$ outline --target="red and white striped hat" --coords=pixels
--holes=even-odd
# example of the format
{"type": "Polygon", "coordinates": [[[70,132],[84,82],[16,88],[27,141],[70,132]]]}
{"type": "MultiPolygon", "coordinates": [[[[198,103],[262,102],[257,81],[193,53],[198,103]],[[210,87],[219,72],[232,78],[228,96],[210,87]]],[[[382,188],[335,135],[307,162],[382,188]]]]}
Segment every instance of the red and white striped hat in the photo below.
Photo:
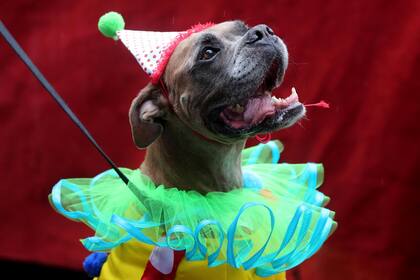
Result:
{"type": "Polygon", "coordinates": [[[146,31],[128,30],[124,29],[125,25],[123,18],[119,13],[113,12],[108,12],[99,19],[98,26],[99,29],[104,36],[112,38],[116,40],[120,39],[123,43],[137,60],[143,70],[151,77],[151,81],[153,84],[157,84],[166,67],[170,57],[178,44],[192,34],[203,30],[213,25],[214,23],[198,24],[185,31],[175,32],[164,32],[146,31]]]}

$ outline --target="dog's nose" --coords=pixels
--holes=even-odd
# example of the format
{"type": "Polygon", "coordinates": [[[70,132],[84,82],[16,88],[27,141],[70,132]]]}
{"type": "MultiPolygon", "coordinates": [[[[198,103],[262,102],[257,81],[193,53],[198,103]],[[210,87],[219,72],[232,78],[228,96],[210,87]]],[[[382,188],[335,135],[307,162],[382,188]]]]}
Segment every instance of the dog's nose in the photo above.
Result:
{"type": "Polygon", "coordinates": [[[260,25],[255,26],[248,31],[246,35],[246,43],[249,44],[253,44],[260,41],[263,41],[272,37],[274,34],[273,30],[271,28],[264,24],[260,24],[260,25]]]}

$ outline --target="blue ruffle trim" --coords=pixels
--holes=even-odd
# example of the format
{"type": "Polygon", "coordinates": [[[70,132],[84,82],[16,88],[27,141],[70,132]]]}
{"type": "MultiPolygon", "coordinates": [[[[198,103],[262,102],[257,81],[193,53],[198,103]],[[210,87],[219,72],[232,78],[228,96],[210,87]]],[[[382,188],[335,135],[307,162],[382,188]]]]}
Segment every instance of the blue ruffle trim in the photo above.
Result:
{"type": "MultiPolygon", "coordinates": [[[[146,214],[141,221],[129,220],[117,215],[112,215],[111,222],[123,229],[127,234],[115,242],[107,242],[96,236],[87,238],[82,241],[85,247],[93,251],[102,251],[111,249],[133,238],[144,243],[159,246],[167,246],[175,250],[186,250],[186,259],[191,260],[203,260],[207,258],[209,268],[226,263],[236,268],[242,267],[246,269],[256,268],[257,276],[266,277],[291,269],[310,257],[319,249],[328,237],[333,224],[333,212],[323,207],[310,236],[310,241],[303,247],[305,238],[308,234],[313,216],[311,205],[321,206],[325,196],[319,192],[315,192],[318,174],[316,164],[308,163],[303,173],[296,176],[296,182],[308,185],[307,195],[295,212],[280,246],[277,250],[267,255],[262,256],[270,240],[275,224],[275,217],[271,208],[262,203],[246,203],[241,208],[225,233],[217,220],[203,220],[194,230],[183,225],[175,225],[166,232],[166,240],[155,242],[141,232],[145,229],[160,226],[155,222],[148,221],[146,214]],[[235,240],[235,234],[240,217],[248,210],[255,207],[262,207],[266,210],[271,226],[267,239],[263,246],[251,256],[247,257],[253,249],[252,241],[235,240]],[[213,230],[217,230],[218,242],[218,249],[209,254],[205,245],[200,239],[200,233],[206,226],[212,226],[213,230]],[[171,239],[171,236],[180,234],[189,237],[190,243],[177,244],[177,239],[171,239]],[[294,248],[282,257],[277,257],[289,244],[294,236],[296,239],[294,248]],[[226,260],[217,259],[220,253],[226,241],[226,260]],[[234,252],[234,248],[239,246],[241,250],[234,252]],[[299,223],[301,225],[297,231],[299,223]]],[[[93,216],[88,214],[98,210],[81,197],[84,211],[67,211],[61,203],[61,187],[67,188],[75,192],[79,192],[78,186],[63,179],[53,187],[51,200],[56,209],[63,215],[76,220],[84,219],[94,228],[100,223],[93,216]]],[[[271,142],[265,144],[259,144],[249,158],[247,164],[254,164],[262,149],[267,147],[271,149],[273,163],[277,163],[280,157],[280,152],[275,144],[271,142]]],[[[244,187],[257,190],[262,187],[261,179],[255,174],[249,171],[244,173],[244,187]]],[[[117,177],[112,169],[96,176],[92,181],[94,181],[101,176],[113,174],[117,177]]],[[[97,271],[93,268],[93,276],[97,271]]],[[[103,255],[101,255],[100,260],[103,260],[103,255]]],[[[90,269],[89,262],[86,266],[90,269]]]]}

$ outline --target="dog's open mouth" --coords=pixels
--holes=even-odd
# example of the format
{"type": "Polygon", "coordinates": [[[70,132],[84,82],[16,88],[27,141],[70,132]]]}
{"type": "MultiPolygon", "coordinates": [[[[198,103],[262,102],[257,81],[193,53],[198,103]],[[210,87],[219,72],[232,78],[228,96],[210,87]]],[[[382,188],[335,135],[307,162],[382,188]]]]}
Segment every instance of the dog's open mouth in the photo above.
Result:
{"type": "Polygon", "coordinates": [[[220,117],[224,122],[225,124],[234,129],[245,129],[256,126],[268,118],[275,116],[277,112],[284,109],[298,102],[298,97],[295,91],[288,98],[282,98],[278,99],[271,95],[272,90],[278,85],[277,83],[279,72],[279,60],[274,59],[269,67],[261,84],[253,95],[252,95],[224,108],[220,113],[220,117]]]}
{"type": "Polygon", "coordinates": [[[284,72],[280,70],[278,61],[274,60],[268,68],[261,83],[253,92],[246,94],[237,94],[231,99],[229,103],[217,107],[209,113],[208,123],[210,128],[216,132],[231,137],[235,137],[248,136],[272,131],[290,126],[303,116],[305,112],[304,106],[299,101],[298,95],[294,89],[288,97],[283,98],[279,98],[272,96],[272,91],[278,86],[284,72]]]}
{"type": "Polygon", "coordinates": [[[286,111],[300,103],[296,91],[292,90],[292,93],[286,98],[278,98],[271,96],[271,92],[267,91],[262,94],[257,95],[241,102],[227,107],[220,113],[220,117],[224,122],[227,125],[234,129],[247,129],[258,125],[268,118],[272,118],[281,111],[286,111]]]}

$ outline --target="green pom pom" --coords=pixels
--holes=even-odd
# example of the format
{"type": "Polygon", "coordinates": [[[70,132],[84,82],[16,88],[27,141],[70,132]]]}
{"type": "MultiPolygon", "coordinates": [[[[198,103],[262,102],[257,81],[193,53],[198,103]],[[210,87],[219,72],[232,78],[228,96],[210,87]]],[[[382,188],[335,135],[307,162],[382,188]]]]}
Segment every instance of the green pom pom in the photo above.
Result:
{"type": "Polygon", "coordinates": [[[124,29],[125,25],[124,19],[123,19],[122,15],[116,12],[109,12],[100,17],[100,18],[98,22],[98,28],[99,30],[104,36],[112,38],[116,40],[117,40],[117,36],[116,32],[124,29]]]}

